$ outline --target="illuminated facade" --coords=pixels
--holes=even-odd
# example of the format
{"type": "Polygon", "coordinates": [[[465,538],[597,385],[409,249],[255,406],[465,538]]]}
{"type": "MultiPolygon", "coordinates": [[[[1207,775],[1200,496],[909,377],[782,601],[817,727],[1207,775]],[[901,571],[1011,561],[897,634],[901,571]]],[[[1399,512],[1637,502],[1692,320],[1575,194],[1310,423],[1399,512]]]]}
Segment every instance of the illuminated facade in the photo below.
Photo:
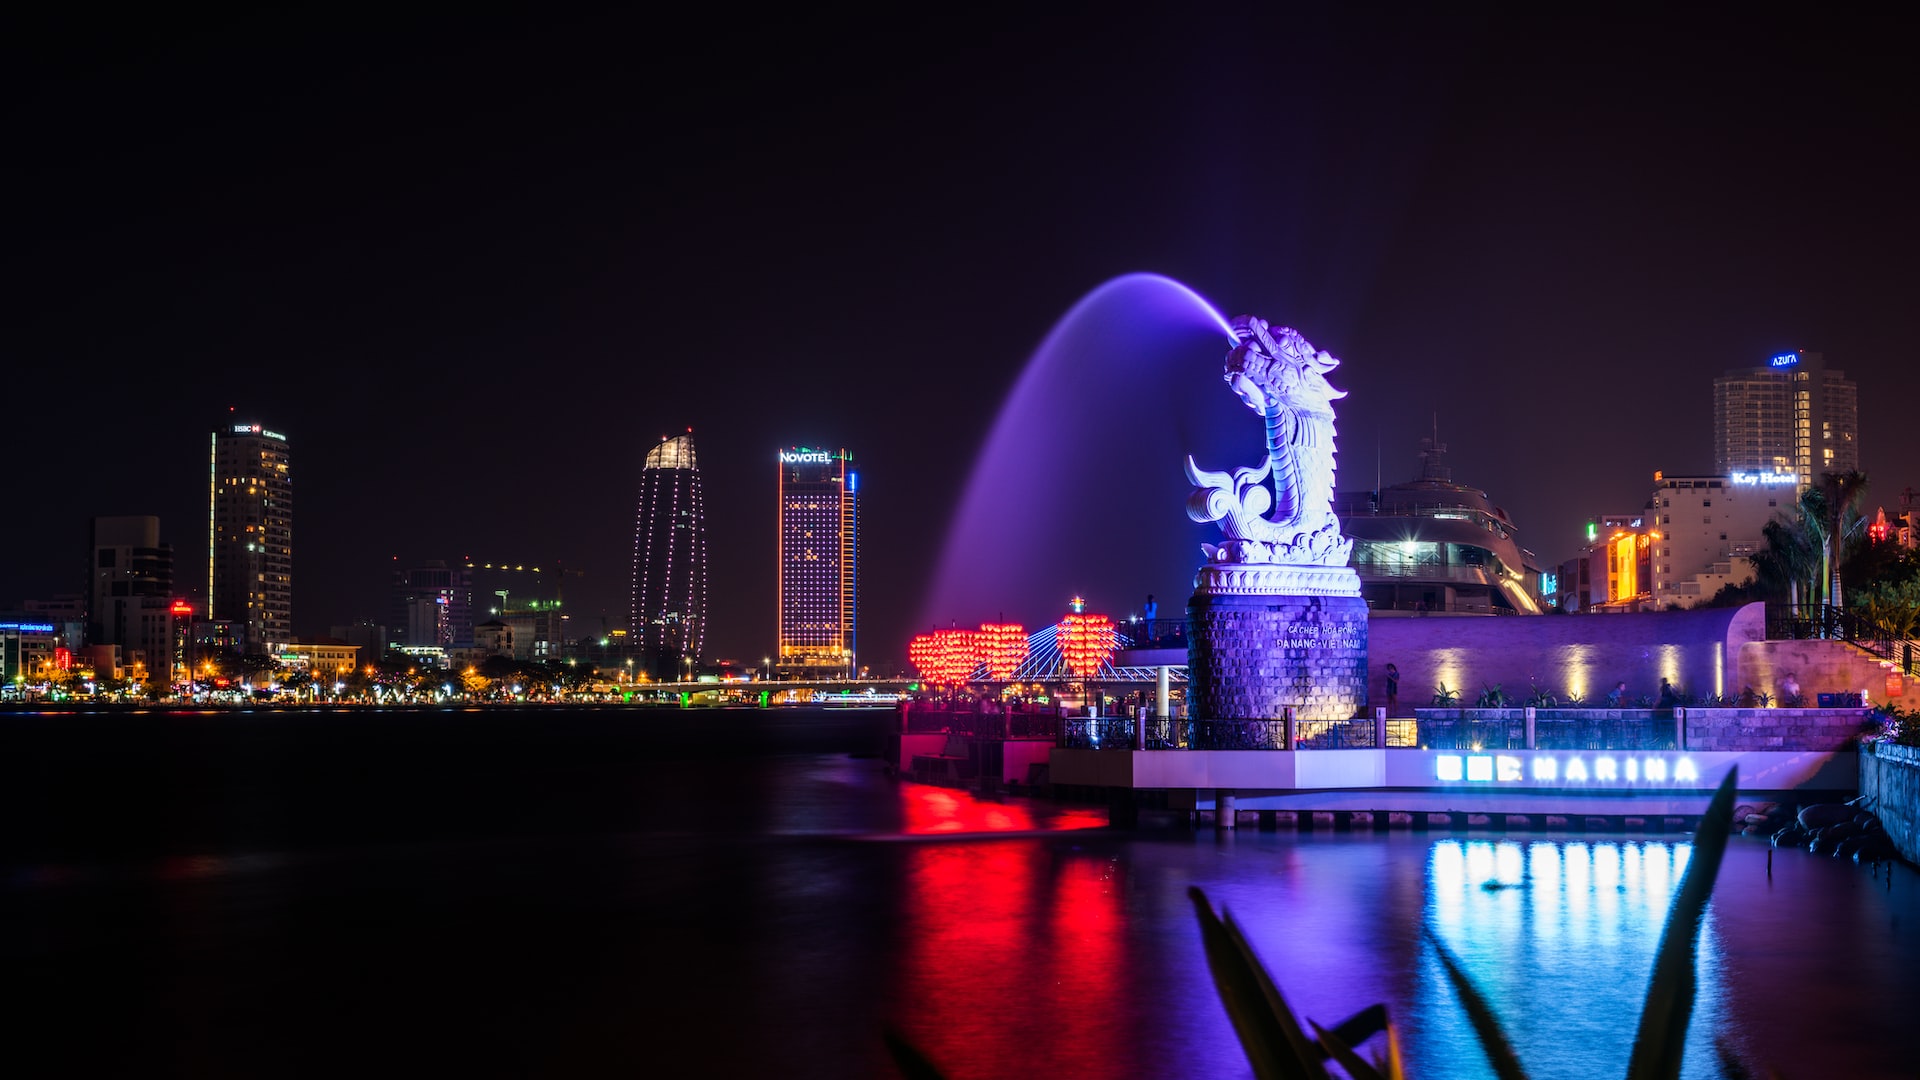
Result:
{"type": "Polygon", "coordinates": [[[796,447],[778,453],[777,665],[784,670],[853,673],[857,670],[858,588],[858,479],[848,452],[796,447]]]}
{"type": "Polygon", "coordinates": [[[1656,488],[1648,504],[1652,520],[1650,582],[1642,582],[1642,591],[1650,591],[1655,609],[1684,608],[1711,598],[1723,585],[1743,583],[1754,576],[1749,557],[1766,546],[1763,530],[1767,522],[1794,503],[1797,485],[1794,474],[1737,472],[1726,476],[1682,477],[1655,473],[1656,488]]]}
{"type": "Polygon", "coordinates": [[[209,514],[208,618],[240,624],[243,652],[273,655],[291,640],[292,567],[291,543],[293,503],[286,436],[256,424],[230,423],[212,432],[209,514]]]}
{"type": "Polygon", "coordinates": [[[1822,354],[1797,351],[1777,354],[1765,366],[1727,372],[1713,381],[1714,472],[1721,476],[1737,473],[1794,473],[1803,488],[1825,474],[1859,469],[1857,386],[1840,371],[1827,368],[1822,354]]]}
{"type": "Polygon", "coordinates": [[[707,559],[703,495],[693,440],[690,433],[664,439],[648,451],[643,463],[634,542],[630,627],[634,640],[660,675],[676,673],[687,660],[698,661],[704,642],[707,591],[707,559]]]}
{"type": "Polygon", "coordinates": [[[1084,613],[1082,604],[1076,600],[1073,610],[1064,616],[1055,626],[1055,641],[1066,673],[1081,677],[1098,676],[1111,660],[1118,647],[1117,630],[1111,618],[1105,615],[1084,613]]]}
{"type": "Polygon", "coordinates": [[[1011,680],[1029,655],[1030,645],[1024,626],[1017,624],[981,624],[979,630],[945,629],[913,637],[908,646],[909,660],[923,680],[938,685],[960,684],[979,679],[1000,682],[1011,680]]]}

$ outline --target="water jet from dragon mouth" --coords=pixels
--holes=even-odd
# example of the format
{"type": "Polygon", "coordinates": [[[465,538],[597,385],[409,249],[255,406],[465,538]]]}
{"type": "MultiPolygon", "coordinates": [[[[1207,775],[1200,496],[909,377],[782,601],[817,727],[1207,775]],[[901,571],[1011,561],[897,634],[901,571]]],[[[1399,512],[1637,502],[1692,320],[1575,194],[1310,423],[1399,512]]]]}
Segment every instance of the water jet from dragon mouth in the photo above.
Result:
{"type": "Polygon", "coordinates": [[[1162,275],[1140,273],[1114,278],[1088,293],[1057,322],[1033,354],[1005,401],[979,454],[944,537],[935,574],[923,600],[921,625],[971,625],[1003,615],[1037,625],[1057,619],[1069,595],[1084,594],[1092,606],[1124,619],[1151,592],[1162,598],[1161,616],[1177,616],[1199,562],[1204,531],[1183,519],[1188,487],[1180,465],[1188,453],[1212,454],[1219,460],[1244,457],[1250,441],[1257,444],[1259,419],[1220,389],[1221,337],[1237,342],[1228,320],[1191,288],[1162,275]]]}

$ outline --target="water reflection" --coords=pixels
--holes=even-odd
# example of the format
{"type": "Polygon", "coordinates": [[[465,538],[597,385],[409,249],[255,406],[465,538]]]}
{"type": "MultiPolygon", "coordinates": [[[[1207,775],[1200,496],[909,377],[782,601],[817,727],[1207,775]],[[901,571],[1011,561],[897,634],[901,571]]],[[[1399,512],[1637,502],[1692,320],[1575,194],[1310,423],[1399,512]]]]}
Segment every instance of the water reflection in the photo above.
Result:
{"type": "MultiPolygon", "coordinates": [[[[106,754],[63,771],[32,770],[0,863],[0,961],[35,993],[14,1019],[15,1058],[64,1054],[73,1074],[347,1072],[375,1059],[393,1072],[548,1073],[890,1075],[881,1024],[899,1027],[952,1076],[1247,1076],[1248,1066],[1210,982],[1186,889],[1196,884],[1232,913],[1301,1013],[1329,1024],[1381,1001],[1402,1021],[1416,1076],[1485,1076],[1483,1060],[1424,938],[1440,934],[1493,996],[1534,1076],[1618,1077],[1626,1060],[1662,919],[1692,854],[1685,840],[1104,830],[1103,810],[898,783],[871,759],[813,751],[836,716],[761,718],[751,745],[771,739],[779,753],[695,741],[653,751],[660,730],[636,719],[554,716],[468,740],[451,768],[434,719],[384,718],[314,758],[307,752],[338,725],[286,727],[284,744],[254,716],[228,730],[219,763],[122,752],[123,741],[153,736],[153,725],[128,726],[106,754]],[[279,1068],[289,1047],[322,1055],[304,1069],[279,1068]],[[143,787],[147,773],[197,781],[143,787]]],[[[1920,993],[1920,876],[1902,866],[1893,885],[1849,864],[1782,851],[1739,841],[1729,850],[1704,933],[1690,1078],[1715,1075],[1706,1040],[1723,1034],[1784,1076],[1914,1075],[1895,1008],[1920,993]]],[[[19,752],[11,761],[60,761],[59,754],[19,752]]]]}
{"type": "MultiPolygon", "coordinates": [[[[1437,936],[1454,952],[1498,1013],[1513,1027],[1522,1062],[1535,1074],[1565,1076],[1619,1070],[1629,1057],[1640,1008],[1672,895],[1692,849],[1690,843],[1649,840],[1590,842],[1443,839],[1434,843],[1429,857],[1430,891],[1424,914],[1437,936]]],[[[1444,1051],[1467,1037],[1453,993],[1431,960],[1429,977],[1420,981],[1411,1013],[1417,1028],[1408,1045],[1416,1059],[1444,1051]]],[[[1724,1024],[1719,986],[1711,977],[1724,946],[1710,919],[1701,936],[1701,986],[1688,1042],[1689,1076],[1712,1076],[1712,1033],[1724,1024]]],[[[1485,1063],[1476,1060],[1449,1075],[1480,1075],[1485,1063]]]]}
{"type": "MultiPolygon", "coordinates": [[[[1209,979],[1184,889],[1198,883],[1237,919],[1300,1013],[1331,1024],[1374,1002],[1386,1002],[1401,1025],[1409,1060],[1425,1075],[1491,1076],[1478,1043],[1423,934],[1428,928],[1456,954],[1506,1023],[1522,1061],[1534,1076],[1617,1077],[1628,1061],[1665,918],[1693,852],[1687,839],[1485,839],[1264,834],[1088,833],[1086,842],[1043,836],[908,846],[893,986],[902,1005],[896,1023],[952,1075],[1210,1075],[1243,1073],[1246,1065],[1209,979]]],[[[1793,885],[1765,884],[1766,847],[1735,843],[1701,932],[1698,992],[1683,1077],[1719,1076],[1714,1042],[1722,1037],[1783,1074],[1880,1074],[1903,1059],[1897,1041],[1819,1028],[1792,997],[1900,1000],[1920,986],[1888,953],[1920,961],[1911,925],[1879,941],[1823,934],[1832,954],[1814,963],[1806,951],[1782,964],[1773,923],[1789,910],[1811,925],[1862,905],[1883,922],[1917,906],[1869,887],[1865,870],[1793,853],[1793,885]]],[[[999,813],[949,791],[923,805],[937,824],[999,813]]]]}
{"type": "Polygon", "coordinates": [[[1008,833],[1038,830],[1071,830],[1101,828],[1108,824],[1105,809],[1069,806],[1020,798],[989,800],[964,791],[926,785],[902,784],[900,790],[904,834],[913,835],[1008,833]]]}
{"type": "Polygon", "coordinates": [[[1128,1073],[1125,995],[1136,984],[1126,951],[1123,864],[1115,855],[1049,850],[1027,841],[916,845],[908,849],[896,980],[900,1010],[896,1023],[912,1042],[958,1075],[1120,1076],[1128,1073]]]}

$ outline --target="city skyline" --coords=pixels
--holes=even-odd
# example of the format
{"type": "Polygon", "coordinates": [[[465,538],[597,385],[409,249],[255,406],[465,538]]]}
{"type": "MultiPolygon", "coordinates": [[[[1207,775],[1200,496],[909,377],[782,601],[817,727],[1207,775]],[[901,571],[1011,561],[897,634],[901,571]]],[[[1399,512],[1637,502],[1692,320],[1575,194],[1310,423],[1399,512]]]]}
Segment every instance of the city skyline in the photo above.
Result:
{"type": "MultiPolygon", "coordinates": [[[[868,471],[862,635],[884,661],[915,631],[936,552],[978,450],[1036,346],[1078,299],[1121,273],[1156,270],[1184,282],[1227,312],[1267,312],[1343,358],[1343,489],[1409,478],[1436,415],[1458,477],[1495,497],[1545,563],[1570,555],[1594,512],[1642,502],[1653,471],[1694,476],[1710,468],[1711,380],[1792,349],[1818,352],[1860,386],[1860,459],[1879,505],[1920,480],[1920,445],[1901,436],[1913,351],[1914,147],[1902,135],[1914,101],[1889,23],[1622,19],[1570,33],[1550,19],[1271,12],[1260,17],[1028,20],[1011,32],[901,23],[801,29],[701,26],[671,37],[641,21],[399,23],[375,39],[349,23],[289,30],[261,20],[100,36],[52,33],[8,43],[21,222],[5,254],[12,435],[46,471],[21,489],[0,550],[0,602],[65,594],[92,517],[153,514],[184,561],[206,506],[186,468],[225,409],[270,421],[300,446],[300,533],[293,618],[300,634],[383,614],[392,558],[562,563],[582,573],[566,590],[582,636],[626,624],[634,481],[630,442],[696,426],[708,488],[742,495],[710,506],[710,654],[753,662],[769,648],[765,454],[815,438],[858,448],[868,471]]],[[[1184,555],[1144,565],[1120,543],[1087,546],[1088,571],[1119,585],[1089,599],[1121,616],[1146,593],[1183,598],[1201,537],[1170,504],[1110,508],[1177,539],[1184,555]]],[[[1040,466],[1178,478],[1179,462],[1138,459],[1109,439],[1040,466]]],[[[1087,420],[1117,430],[1168,423],[1149,405],[1087,420]]],[[[1005,597],[1050,615],[1083,583],[1061,581],[1058,595],[1005,597]]],[[[1222,349],[1209,341],[1170,361],[1213,369],[1222,349]]]]}

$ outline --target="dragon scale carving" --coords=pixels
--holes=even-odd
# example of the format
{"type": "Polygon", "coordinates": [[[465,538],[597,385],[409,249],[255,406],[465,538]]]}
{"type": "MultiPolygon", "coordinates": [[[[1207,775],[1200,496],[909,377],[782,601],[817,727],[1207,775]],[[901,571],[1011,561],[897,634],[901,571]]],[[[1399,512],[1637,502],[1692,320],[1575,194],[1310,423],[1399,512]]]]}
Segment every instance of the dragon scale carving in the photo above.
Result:
{"type": "Polygon", "coordinates": [[[1243,315],[1230,323],[1238,341],[1225,360],[1224,380],[1242,400],[1264,418],[1267,458],[1259,467],[1235,469],[1230,473],[1201,470],[1189,455],[1185,473],[1196,486],[1186,504],[1190,519],[1220,522],[1224,543],[1202,545],[1209,563],[1345,566],[1351,548],[1333,511],[1335,429],[1332,402],[1345,396],[1324,378],[1340,361],[1314,347],[1292,328],[1273,328],[1263,319],[1243,315]]]}

